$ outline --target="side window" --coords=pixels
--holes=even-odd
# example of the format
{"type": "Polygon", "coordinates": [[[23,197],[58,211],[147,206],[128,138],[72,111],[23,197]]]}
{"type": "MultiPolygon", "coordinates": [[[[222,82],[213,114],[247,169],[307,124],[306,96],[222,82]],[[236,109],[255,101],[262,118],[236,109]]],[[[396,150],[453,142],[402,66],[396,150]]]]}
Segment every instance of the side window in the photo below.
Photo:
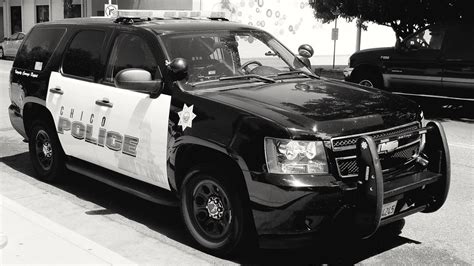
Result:
{"type": "Polygon", "coordinates": [[[161,74],[155,58],[150,48],[144,39],[136,35],[124,33],[119,35],[116,39],[109,58],[107,66],[105,81],[109,82],[113,82],[114,78],[119,71],[129,68],[140,68],[149,71],[152,75],[152,79],[161,78],[161,74]]]}
{"type": "Polygon", "coordinates": [[[445,48],[445,54],[447,59],[459,59],[474,60],[474,49],[473,51],[474,43],[474,29],[469,27],[464,27],[460,28],[456,28],[449,32],[447,38],[445,48]]]}
{"type": "Polygon", "coordinates": [[[36,28],[31,31],[18,52],[14,63],[14,67],[30,70],[34,70],[41,71],[46,66],[59,43],[66,30],[63,28],[36,28]]]}
{"type": "Polygon", "coordinates": [[[405,42],[407,48],[412,49],[425,49],[440,50],[442,46],[445,33],[445,29],[441,27],[434,26],[423,30],[419,32],[410,38],[405,42]]]}
{"type": "Polygon", "coordinates": [[[75,35],[75,36],[64,54],[62,68],[63,73],[92,80],[95,80],[102,66],[100,60],[100,55],[105,37],[105,32],[96,30],[88,30],[86,31],[82,31],[75,35]]]}

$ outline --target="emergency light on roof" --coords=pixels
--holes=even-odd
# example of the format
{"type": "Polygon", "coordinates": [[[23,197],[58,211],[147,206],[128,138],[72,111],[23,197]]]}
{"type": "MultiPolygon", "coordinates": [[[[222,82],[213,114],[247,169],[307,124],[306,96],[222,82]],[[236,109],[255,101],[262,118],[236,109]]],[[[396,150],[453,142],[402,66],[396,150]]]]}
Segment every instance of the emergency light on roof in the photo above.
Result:
{"type": "Polygon", "coordinates": [[[141,17],[141,18],[145,17],[152,18],[186,18],[197,19],[201,18],[216,19],[220,19],[227,20],[226,12],[204,11],[197,11],[189,10],[191,11],[181,10],[117,10],[117,17],[141,17]]]}

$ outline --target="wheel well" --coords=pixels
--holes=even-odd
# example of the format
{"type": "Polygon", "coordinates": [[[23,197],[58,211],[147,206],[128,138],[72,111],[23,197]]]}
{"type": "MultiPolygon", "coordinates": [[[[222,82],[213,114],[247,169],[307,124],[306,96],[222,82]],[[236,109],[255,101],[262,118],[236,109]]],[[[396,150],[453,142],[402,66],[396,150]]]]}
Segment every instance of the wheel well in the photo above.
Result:
{"type": "Polygon", "coordinates": [[[357,79],[358,75],[362,74],[363,73],[370,73],[380,75],[382,74],[380,68],[376,66],[367,64],[363,64],[358,66],[352,71],[353,80],[357,79]]]}
{"type": "Polygon", "coordinates": [[[54,121],[52,116],[50,112],[45,106],[35,103],[26,103],[23,110],[23,119],[25,131],[28,136],[31,126],[35,120],[41,120],[48,124],[49,125],[54,128],[54,121]]]}
{"type": "Polygon", "coordinates": [[[180,147],[177,154],[175,162],[175,179],[177,192],[179,191],[186,175],[192,167],[202,164],[211,164],[217,166],[215,167],[226,172],[233,173],[235,177],[231,182],[245,191],[241,192],[247,192],[243,175],[241,170],[237,163],[225,154],[210,148],[198,145],[189,144],[182,147],[180,147]]]}

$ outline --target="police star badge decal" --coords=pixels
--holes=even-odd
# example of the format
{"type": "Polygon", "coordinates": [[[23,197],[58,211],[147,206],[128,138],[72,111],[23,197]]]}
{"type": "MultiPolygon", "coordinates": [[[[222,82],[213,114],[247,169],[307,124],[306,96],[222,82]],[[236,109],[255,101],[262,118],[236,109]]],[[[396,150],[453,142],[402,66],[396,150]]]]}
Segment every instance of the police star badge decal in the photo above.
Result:
{"type": "Polygon", "coordinates": [[[192,123],[193,119],[197,116],[193,113],[193,108],[194,106],[192,105],[188,107],[185,103],[182,111],[178,112],[179,117],[180,119],[178,123],[178,126],[182,126],[182,130],[184,131],[187,127],[192,128],[192,123]]]}

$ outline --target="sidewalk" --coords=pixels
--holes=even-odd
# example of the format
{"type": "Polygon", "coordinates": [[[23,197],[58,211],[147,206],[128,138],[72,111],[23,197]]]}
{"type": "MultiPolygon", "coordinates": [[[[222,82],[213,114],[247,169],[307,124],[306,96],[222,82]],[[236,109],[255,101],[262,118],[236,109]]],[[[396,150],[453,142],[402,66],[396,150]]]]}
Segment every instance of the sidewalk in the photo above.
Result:
{"type": "Polygon", "coordinates": [[[0,265],[13,264],[70,264],[72,261],[75,264],[115,264],[129,265],[133,263],[116,253],[99,245],[92,241],[18,204],[11,200],[0,195],[0,265]]]}

